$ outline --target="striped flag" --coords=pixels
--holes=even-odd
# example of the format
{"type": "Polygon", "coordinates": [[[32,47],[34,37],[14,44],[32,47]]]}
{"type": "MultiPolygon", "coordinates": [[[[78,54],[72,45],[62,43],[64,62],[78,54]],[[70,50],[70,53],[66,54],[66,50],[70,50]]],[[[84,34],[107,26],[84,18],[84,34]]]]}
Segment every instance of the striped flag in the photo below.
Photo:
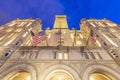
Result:
{"type": "Polygon", "coordinates": [[[61,33],[60,31],[55,33],[51,36],[50,41],[51,42],[55,42],[59,40],[60,40],[61,35],[60,37],[61,33]]]}
{"type": "Polygon", "coordinates": [[[33,43],[32,42],[33,47],[34,47],[41,42],[47,39],[47,34],[46,36],[45,31],[42,31],[35,34],[31,31],[31,32],[33,43]]]}
{"type": "Polygon", "coordinates": [[[96,40],[94,34],[93,36],[93,31],[91,29],[90,35],[90,39],[93,45],[94,43],[95,45],[96,40]]]}

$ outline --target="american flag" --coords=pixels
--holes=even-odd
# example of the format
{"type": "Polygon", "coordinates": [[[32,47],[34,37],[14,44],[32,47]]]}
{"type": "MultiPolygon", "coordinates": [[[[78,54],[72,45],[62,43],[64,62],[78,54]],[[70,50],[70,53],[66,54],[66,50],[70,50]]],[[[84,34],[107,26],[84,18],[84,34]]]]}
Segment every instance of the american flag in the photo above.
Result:
{"type": "Polygon", "coordinates": [[[31,32],[33,43],[32,42],[33,47],[34,47],[41,42],[47,39],[47,34],[46,36],[45,31],[42,31],[35,34],[31,31],[31,32]]]}
{"type": "Polygon", "coordinates": [[[90,35],[90,39],[93,44],[95,44],[96,40],[94,34],[93,36],[93,31],[91,29],[90,35]]]}
{"type": "Polygon", "coordinates": [[[59,40],[60,40],[61,35],[60,37],[61,33],[60,31],[55,33],[51,36],[50,41],[51,42],[55,42],[59,40]]]}

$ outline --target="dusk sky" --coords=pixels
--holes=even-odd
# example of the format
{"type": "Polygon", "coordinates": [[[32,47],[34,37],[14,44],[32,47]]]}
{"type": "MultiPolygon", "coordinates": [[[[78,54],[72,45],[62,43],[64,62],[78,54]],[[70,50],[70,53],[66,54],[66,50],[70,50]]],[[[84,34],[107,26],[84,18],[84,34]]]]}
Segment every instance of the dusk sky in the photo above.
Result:
{"type": "Polygon", "coordinates": [[[42,21],[43,27],[45,28],[49,26],[51,27],[52,29],[55,18],[55,15],[67,15],[67,19],[70,30],[72,27],[76,27],[74,28],[79,29],[79,27],[80,19],[85,18],[89,19],[90,18],[95,18],[100,19],[105,18],[109,19],[118,24],[120,24],[120,0],[1,0],[0,3],[0,25],[4,24],[8,22],[17,18],[25,19],[26,18],[31,18],[35,19],[36,18],[40,18],[42,21]]]}

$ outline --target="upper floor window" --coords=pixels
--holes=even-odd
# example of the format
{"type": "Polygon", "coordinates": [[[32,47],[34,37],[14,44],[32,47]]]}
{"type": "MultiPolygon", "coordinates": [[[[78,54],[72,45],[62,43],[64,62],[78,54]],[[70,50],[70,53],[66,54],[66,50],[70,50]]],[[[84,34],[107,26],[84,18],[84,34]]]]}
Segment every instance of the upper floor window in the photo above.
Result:
{"type": "Polygon", "coordinates": [[[83,52],[83,57],[86,59],[98,59],[96,60],[101,59],[102,59],[102,58],[99,53],[100,52],[83,52]]]}
{"type": "Polygon", "coordinates": [[[57,53],[58,52],[54,53],[54,59],[60,59],[60,60],[64,59],[68,59],[69,57],[68,53],[64,52],[59,52],[57,53]]]}

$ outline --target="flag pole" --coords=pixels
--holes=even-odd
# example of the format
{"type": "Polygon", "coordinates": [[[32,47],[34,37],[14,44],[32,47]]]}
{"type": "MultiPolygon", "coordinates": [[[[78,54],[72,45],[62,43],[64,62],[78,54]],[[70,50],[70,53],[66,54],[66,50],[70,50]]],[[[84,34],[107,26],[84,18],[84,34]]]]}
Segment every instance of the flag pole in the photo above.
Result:
{"type": "Polygon", "coordinates": [[[76,33],[76,29],[74,28],[75,33],[74,36],[73,46],[75,46],[74,43],[75,43],[76,33]]]}
{"type": "Polygon", "coordinates": [[[60,47],[61,45],[61,21],[59,27],[60,25],[60,47]]]}
{"type": "MultiPolygon", "coordinates": [[[[46,41],[46,45],[48,46],[48,39],[47,37],[46,41]]],[[[47,36],[46,32],[46,28],[45,31],[46,36],[49,37],[47,36]]]]}

